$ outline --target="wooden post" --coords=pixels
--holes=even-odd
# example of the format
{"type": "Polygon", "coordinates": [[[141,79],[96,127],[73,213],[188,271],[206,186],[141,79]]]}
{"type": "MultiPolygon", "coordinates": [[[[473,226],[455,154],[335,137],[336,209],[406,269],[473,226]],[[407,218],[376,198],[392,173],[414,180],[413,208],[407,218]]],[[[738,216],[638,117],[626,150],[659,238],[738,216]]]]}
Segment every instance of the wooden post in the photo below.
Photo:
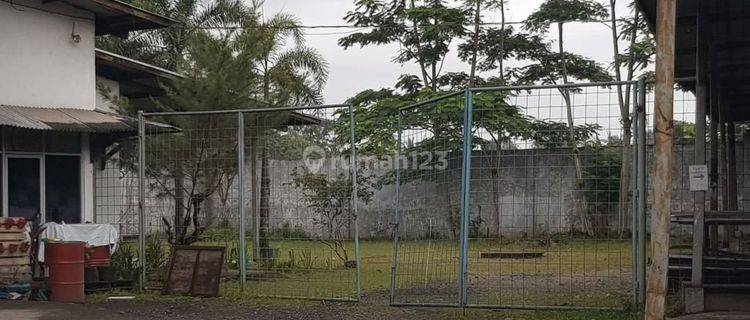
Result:
{"type": "Polygon", "coordinates": [[[665,306],[666,302],[671,201],[673,153],[673,112],[674,66],[676,19],[676,0],[657,0],[656,27],[656,72],[654,122],[654,154],[653,195],[651,233],[652,260],[647,281],[647,293],[645,319],[650,320],[660,320],[665,319],[665,306]]]}

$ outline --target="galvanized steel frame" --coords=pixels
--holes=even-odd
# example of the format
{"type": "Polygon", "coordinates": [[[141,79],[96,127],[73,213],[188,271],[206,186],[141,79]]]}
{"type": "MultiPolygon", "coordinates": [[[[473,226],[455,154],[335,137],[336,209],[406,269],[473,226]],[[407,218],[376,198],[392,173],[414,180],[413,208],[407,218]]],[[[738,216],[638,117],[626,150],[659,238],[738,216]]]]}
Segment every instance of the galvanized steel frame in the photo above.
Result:
{"type": "Polygon", "coordinates": [[[633,100],[632,125],[635,144],[632,154],[632,177],[631,186],[633,215],[632,220],[634,232],[631,234],[633,247],[633,300],[638,309],[642,310],[645,303],[646,285],[646,188],[647,184],[646,177],[646,80],[642,78],[636,81],[621,81],[586,83],[574,83],[550,85],[507,86],[471,88],[451,93],[400,108],[398,114],[397,151],[396,159],[401,159],[403,151],[402,147],[403,113],[407,111],[462,95],[464,96],[463,129],[463,142],[461,174],[460,250],[458,296],[456,303],[405,303],[396,301],[398,269],[398,248],[400,237],[401,215],[400,209],[401,179],[401,164],[397,165],[395,174],[396,192],[392,225],[393,235],[393,249],[389,303],[393,306],[466,308],[539,310],[617,310],[621,309],[570,306],[526,305],[488,305],[471,304],[467,302],[468,252],[469,197],[471,186],[471,177],[473,96],[477,93],[499,91],[516,91],[540,89],[568,89],[586,87],[604,87],[629,85],[633,90],[633,100]]]}
{"type": "MultiPolygon", "coordinates": [[[[139,290],[144,292],[146,280],[146,262],[145,197],[145,168],[146,164],[145,153],[145,147],[147,134],[145,128],[146,118],[160,116],[194,116],[217,115],[236,115],[238,126],[237,131],[238,149],[237,153],[238,167],[238,184],[240,188],[237,199],[240,204],[244,203],[245,167],[241,164],[245,162],[244,146],[245,134],[244,114],[327,109],[346,108],[349,114],[350,152],[350,172],[354,191],[350,200],[352,209],[354,246],[356,266],[354,283],[356,292],[355,298],[306,297],[265,295],[271,298],[320,300],[346,302],[357,302],[361,300],[361,269],[358,214],[357,209],[357,168],[353,109],[350,104],[329,104],[327,105],[270,107],[253,109],[216,110],[204,111],[145,112],[138,111],[138,225],[139,281],[139,290]]],[[[240,288],[242,292],[246,290],[247,270],[246,244],[245,235],[246,229],[244,205],[239,205],[238,209],[239,229],[239,248],[240,288]]],[[[257,239],[258,233],[254,232],[255,239],[254,246],[258,243],[257,239]]]]}

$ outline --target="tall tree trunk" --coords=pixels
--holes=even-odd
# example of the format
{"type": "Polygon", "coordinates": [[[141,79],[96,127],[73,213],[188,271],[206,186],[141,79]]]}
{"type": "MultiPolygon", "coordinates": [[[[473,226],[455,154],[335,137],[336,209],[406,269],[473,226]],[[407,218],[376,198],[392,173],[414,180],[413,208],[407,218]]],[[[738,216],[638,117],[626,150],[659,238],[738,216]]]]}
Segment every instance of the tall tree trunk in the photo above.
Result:
{"type": "Polygon", "coordinates": [[[259,227],[260,235],[259,243],[260,259],[264,262],[269,262],[274,258],[268,237],[270,214],[270,186],[271,182],[269,170],[269,157],[268,146],[264,138],[264,140],[261,152],[261,173],[260,190],[259,227]]]}
{"type": "MultiPolygon", "coordinates": [[[[423,82],[425,86],[428,86],[429,81],[426,67],[422,57],[422,56],[419,44],[416,49],[416,54],[418,62],[422,76],[423,82]]],[[[419,27],[416,21],[412,20],[412,31],[415,35],[419,35],[419,27]]],[[[413,9],[415,8],[415,4],[414,0],[410,0],[410,8],[413,9]]]]}
{"type": "Polygon", "coordinates": [[[174,194],[175,208],[173,224],[174,234],[173,242],[180,245],[183,238],[187,227],[184,223],[186,212],[184,180],[185,176],[182,161],[176,161],[175,164],[174,187],[174,194]]]}
{"type": "MultiPolygon", "coordinates": [[[[270,213],[270,184],[271,184],[269,172],[269,157],[267,139],[263,135],[268,128],[259,127],[264,125],[261,120],[257,120],[258,126],[256,127],[259,143],[261,145],[261,166],[259,212],[259,222],[258,231],[259,235],[258,244],[258,248],[261,261],[267,263],[272,261],[273,257],[273,252],[270,246],[268,237],[270,213]]],[[[269,65],[269,56],[264,61],[263,93],[265,102],[270,102],[270,92],[269,65]]]]}
{"type": "Polygon", "coordinates": [[[476,70],[477,66],[478,42],[479,38],[481,29],[480,30],[481,16],[481,0],[475,0],[476,4],[475,8],[474,23],[474,33],[472,39],[472,56],[470,62],[470,68],[469,87],[473,86],[475,83],[476,70]]]}
{"type": "MultiPolygon", "coordinates": [[[[572,150],[576,174],[575,199],[576,203],[573,208],[575,219],[571,227],[575,229],[575,222],[580,222],[581,231],[589,235],[593,235],[587,215],[587,205],[585,197],[582,163],[579,150],[575,136],[575,125],[573,119],[572,103],[568,89],[562,88],[560,91],[564,99],[566,105],[567,121],[569,133],[569,143],[572,150]]],[[[558,22],[558,47],[560,56],[561,72],[564,84],[568,83],[566,60],[563,39],[563,22],[558,22]]]]}
{"type": "MultiPolygon", "coordinates": [[[[621,169],[620,167],[618,210],[618,234],[622,237],[627,227],[628,221],[628,213],[630,206],[628,205],[630,181],[631,151],[631,145],[630,141],[632,136],[630,125],[631,126],[630,110],[623,93],[622,85],[617,85],[618,100],[620,111],[621,123],[623,127],[621,169]]],[[[610,17],[613,47],[615,80],[619,82],[622,80],[621,69],[620,53],[618,40],[619,36],[617,25],[616,0],[610,0],[610,17]]]]}
{"type": "Polygon", "coordinates": [[[501,36],[499,42],[499,49],[500,53],[499,56],[500,58],[498,62],[499,72],[499,77],[501,85],[505,85],[504,68],[504,62],[505,40],[505,31],[506,25],[505,27],[506,21],[505,15],[504,4],[505,0],[500,0],[501,28],[501,36]]]}
{"type": "Polygon", "coordinates": [[[495,236],[501,236],[502,221],[501,200],[502,202],[501,185],[501,159],[502,143],[500,139],[496,142],[497,148],[496,146],[495,162],[495,166],[492,171],[493,185],[493,201],[495,212],[495,217],[496,221],[495,226],[495,236]]]}

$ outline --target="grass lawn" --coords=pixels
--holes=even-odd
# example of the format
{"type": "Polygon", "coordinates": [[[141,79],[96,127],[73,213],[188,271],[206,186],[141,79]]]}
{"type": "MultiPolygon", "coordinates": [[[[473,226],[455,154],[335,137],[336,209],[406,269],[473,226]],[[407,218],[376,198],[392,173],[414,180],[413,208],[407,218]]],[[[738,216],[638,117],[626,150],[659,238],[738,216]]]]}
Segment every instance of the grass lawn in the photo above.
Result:
{"type": "MultiPolygon", "coordinates": [[[[632,254],[629,240],[571,240],[541,244],[528,241],[488,240],[474,240],[470,241],[468,297],[470,305],[486,305],[527,306],[531,305],[627,308],[630,303],[631,269],[632,254]],[[542,258],[526,259],[480,259],[481,252],[498,250],[520,252],[543,252],[542,258]]],[[[252,264],[245,290],[241,292],[238,280],[230,279],[223,281],[220,300],[268,308],[296,306],[321,305],[316,301],[257,298],[260,296],[334,298],[356,298],[355,268],[345,268],[340,258],[325,244],[312,240],[277,240],[270,243],[277,252],[274,264],[263,268],[252,264]]],[[[458,292],[457,288],[459,264],[457,242],[444,240],[402,241],[399,246],[399,268],[397,282],[396,301],[409,303],[430,302],[456,303],[458,292]]],[[[357,305],[381,308],[388,304],[393,246],[391,241],[361,241],[361,284],[364,303],[357,305]]],[[[466,312],[453,309],[441,309],[440,314],[448,315],[452,318],[495,317],[501,314],[513,314],[512,319],[629,319],[629,313],[596,311],[534,312],[522,311],[506,312],[470,309],[466,312]]],[[[227,266],[236,266],[236,238],[230,235],[209,237],[197,245],[219,245],[228,247],[227,266]]],[[[354,246],[352,242],[344,243],[350,260],[354,260],[354,246]]],[[[247,246],[252,248],[250,237],[247,246]]]]}

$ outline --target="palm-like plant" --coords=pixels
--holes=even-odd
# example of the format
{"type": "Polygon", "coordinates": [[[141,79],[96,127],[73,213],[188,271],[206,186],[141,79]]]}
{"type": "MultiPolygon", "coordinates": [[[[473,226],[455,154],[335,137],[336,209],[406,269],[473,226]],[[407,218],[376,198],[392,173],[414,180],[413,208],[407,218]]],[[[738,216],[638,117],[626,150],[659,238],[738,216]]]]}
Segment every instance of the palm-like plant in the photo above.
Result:
{"type": "MultiPolygon", "coordinates": [[[[244,47],[244,51],[251,51],[255,54],[253,66],[254,72],[261,78],[255,91],[258,98],[273,106],[318,104],[322,102],[322,91],[328,77],[328,64],[317,51],[304,45],[304,36],[301,30],[299,21],[292,15],[279,13],[266,20],[261,19],[246,21],[243,31],[237,37],[238,46],[244,47]]],[[[253,115],[249,122],[253,130],[249,131],[252,191],[252,212],[259,215],[257,229],[259,241],[255,258],[264,263],[274,258],[266,235],[269,228],[270,208],[270,189],[271,181],[269,171],[270,156],[267,138],[274,126],[266,115],[253,115]],[[255,189],[257,180],[255,166],[258,156],[260,150],[261,173],[259,202],[255,189]],[[255,207],[258,202],[260,207],[255,207]]]]}
{"type": "MultiPolygon", "coordinates": [[[[175,110],[195,110],[262,107],[318,103],[322,101],[322,90],[328,76],[328,65],[318,52],[304,45],[304,36],[295,17],[287,14],[278,14],[264,21],[259,14],[262,1],[253,1],[249,6],[238,0],[134,0],[132,4],[177,20],[181,23],[164,29],[132,33],[129,38],[103,37],[97,40],[99,47],[153,64],[185,73],[188,78],[165,86],[167,92],[166,103],[159,103],[160,107],[175,110]],[[209,52],[207,46],[213,46],[212,52],[227,54],[226,59],[210,59],[200,53],[209,52]],[[246,76],[229,81],[228,75],[237,76],[240,69],[246,76]],[[206,72],[224,70],[228,72],[206,72]]],[[[250,142],[251,162],[254,168],[257,161],[257,146],[265,146],[261,138],[276,126],[271,123],[279,121],[268,116],[253,116],[249,124],[252,128],[247,135],[250,142]],[[259,130],[262,122],[264,131],[259,130]]],[[[260,201],[261,231],[267,231],[269,213],[270,181],[268,166],[269,156],[266,147],[261,150],[262,176],[260,201]]],[[[178,189],[174,191],[175,215],[174,229],[185,228],[183,220],[187,216],[185,198],[178,189]]],[[[182,163],[177,162],[173,185],[182,186],[184,178],[182,163]]],[[[253,168],[253,193],[252,204],[254,211],[258,199],[255,195],[256,177],[253,168]]],[[[262,248],[268,248],[267,241],[258,245],[262,248]]],[[[201,126],[206,123],[194,123],[190,125],[201,126]]],[[[265,253],[271,250],[260,250],[265,253]]]]}
{"type": "Polygon", "coordinates": [[[129,2],[138,7],[176,20],[180,23],[161,29],[134,32],[126,39],[109,36],[97,38],[97,47],[166,68],[179,71],[185,61],[189,43],[197,32],[210,28],[219,28],[238,27],[246,20],[253,17],[255,13],[240,0],[135,0],[129,2]]]}

